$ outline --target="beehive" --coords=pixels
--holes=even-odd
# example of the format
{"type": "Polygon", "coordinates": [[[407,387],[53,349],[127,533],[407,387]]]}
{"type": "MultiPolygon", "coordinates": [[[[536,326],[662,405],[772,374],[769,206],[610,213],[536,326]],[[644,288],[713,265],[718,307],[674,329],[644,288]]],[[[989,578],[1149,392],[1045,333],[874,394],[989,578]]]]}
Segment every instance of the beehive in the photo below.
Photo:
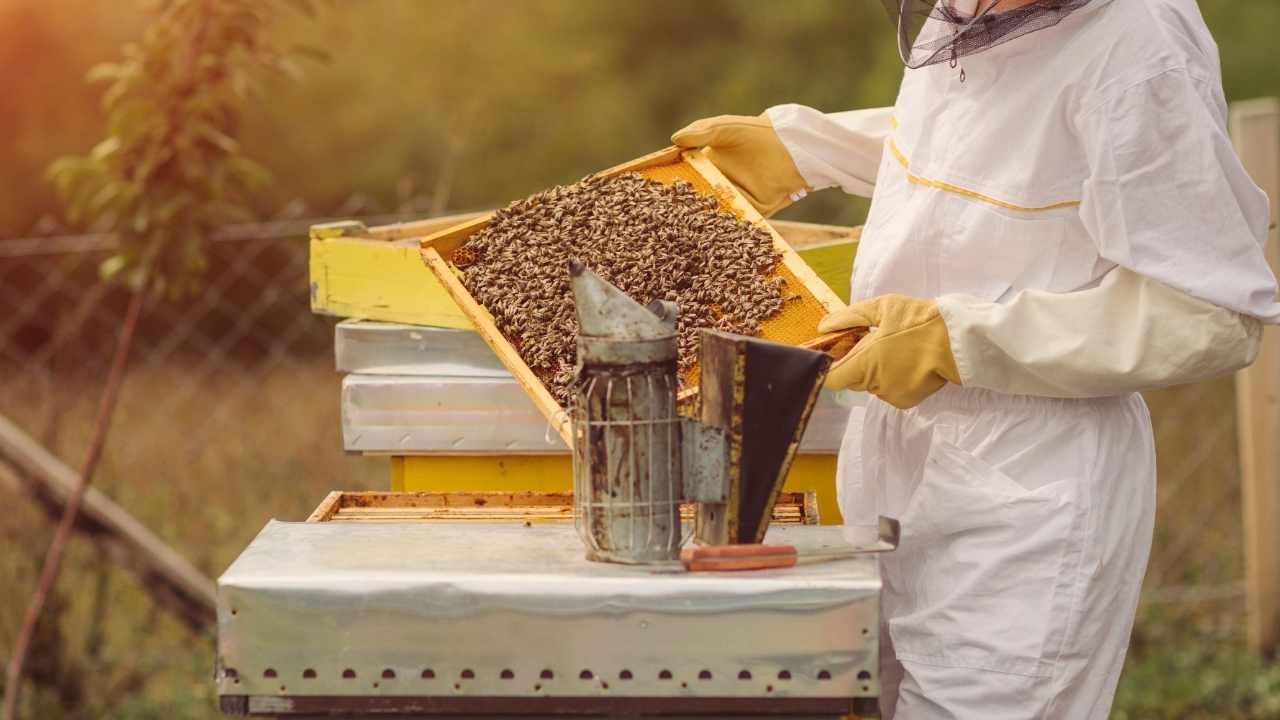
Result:
{"type": "MultiPolygon", "coordinates": [[[[633,171],[653,180],[669,184],[684,179],[699,192],[716,198],[721,207],[743,219],[768,230],[782,259],[772,272],[783,280],[782,294],[795,294],[800,298],[784,304],[781,311],[761,324],[761,338],[798,346],[818,337],[817,324],[827,312],[842,306],[841,300],[813,271],[721,173],[698,151],[682,151],[678,148],[670,148],[604,171],[604,176],[633,171]]],[[[463,312],[472,320],[480,334],[533,400],[535,404],[566,442],[571,443],[567,414],[498,329],[488,311],[475,300],[461,282],[451,261],[453,254],[471,235],[486,227],[490,217],[486,215],[424,238],[421,242],[423,259],[463,312]]]]}

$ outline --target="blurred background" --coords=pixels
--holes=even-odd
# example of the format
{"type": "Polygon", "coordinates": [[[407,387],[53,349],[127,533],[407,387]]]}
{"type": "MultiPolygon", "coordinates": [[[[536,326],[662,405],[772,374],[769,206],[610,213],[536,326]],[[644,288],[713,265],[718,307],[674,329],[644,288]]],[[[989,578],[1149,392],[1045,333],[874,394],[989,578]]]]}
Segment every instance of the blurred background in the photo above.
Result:
{"type": "MultiPolygon", "coordinates": [[[[326,219],[359,218],[371,224],[490,208],[663,147],[672,131],[695,118],[722,113],[755,114],[775,103],[798,102],[831,111],[892,103],[902,71],[886,16],[877,0],[727,0],[620,2],[580,0],[336,0],[285,16],[269,30],[278,41],[322,47],[329,59],[299,63],[299,77],[265,75],[237,130],[244,153],[269,169],[272,180],[252,196],[251,217],[211,233],[202,288],[188,299],[146,305],[111,435],[94,484],[211,577],[219,575],[269,518],[302,520],[330,489],[385,489],[387,461],[343,456],[338,413],[339,377],[332,367],[332,320],[309,314],[306,227],[326,219]]],[[[60,156],[86,153],[107,133],[101,86],[85,83],[86,72],[140,37],[153,17],[147,5],[124,0],[0,0],[0,412],[71,465],[78,466],[129,293],[99,280],[99,265],[112,251],[112,235],[68,221],[45,171],[60,156]]],[[[1158,435],[1161,477],[1156,546],[1115,712],[1117,718],[1280,718],[1280,671],[1245,652],[1239,468],[1232,380],[1149,394],[1158,435]]],[[[29,660],[28,718],[214,718],[212,632],[191,632],[82,534],[74,542],[29,660]]],[[[1280,4],[1272,0],[1201,0],[1200,6],[1220,45],[1227,96],[1232,101],[1280,94],[1280,4]]],[[[12,471],[0,471],[0,652],[8,655],[55,523],[12,471]]],[[[866,203],[827,191],[785,211],[787,219],[850,225],[861,223],[866,203]]]]}

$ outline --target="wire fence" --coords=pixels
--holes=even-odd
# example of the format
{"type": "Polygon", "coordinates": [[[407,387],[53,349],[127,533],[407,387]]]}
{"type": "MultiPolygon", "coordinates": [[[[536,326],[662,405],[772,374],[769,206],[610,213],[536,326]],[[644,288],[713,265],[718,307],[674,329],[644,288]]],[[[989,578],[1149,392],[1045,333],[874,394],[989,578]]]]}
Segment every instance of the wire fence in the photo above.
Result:
{"type": "MultiPolygon", "coordinates": [[[[386,487],[390,474],[385,460],[347,457],[342,450],[339,410],[340,379],[332,363],[333,321],[309,311],[307,226],[325,218],[283,218],[225,229],[209,242],[207,275],[200,294],[180,302],[148,300],[135,339],[128,372],[95,484],[211,577],[217,577],[269,518],[301,520],[333,488],[373,489],[386,487]]],[[[0,412],[76,468],[87,446],[94,408],[127,304],[127,291],[100,282],[98,268],[115,243],[108,235],[68,235],[48,226],[46,235],[0,241],[0,412]]],[[[70,707],[81,717],[134,717],[125,708],[133,697],[158,697],[191,709],[164,717],[216,717],[208,674],[214,655],[210,637],[197,640],[89,542],[73,543],[55,601],[34,647],[30,677],[36,717],[71,717],[70,707]]],[[[0,484],[7,511],[0,513],[0,649],[10,648],[53,526],[44,510],[10,482],[12,493],[0,484]]],[[[361,215],[373,224],[400,218],[374,212],[361,215]]]]}
{"type": "MultiPolygon", "coordinates": [[[[147,303],[97,485],[212,576],[219,574],[269,517],[300,519],[331,489],[385,488],[390,479],[385,461],[345,456],[341,449],[338,375],[332,368],[333,319],[313,315],[309,310],[307,226],[330,218],[291,218],[227,228],[211,242],[208,276],[202,293],[182,302],[147,303]]],[[[52,225],[32,237],[0,241],[0,411],[75,467],[87,442],[92,411],[125,309],[126,293],[99,281],[97,267],[113,246],[110,235],[65,235],[52,225]]],[[[1147,577],[1138,633],[1194,632],[1234,642],[1244,621],[1239,467],[1233,384],[1227,379],[1148,394],[1156,431],[1160,469],[1159,510],[1154,551],[1147,577]]],[[[53,694],[76,692],[108,698],[120,686],[191,682],[171,660],[173,652],[190,651],[190,638],[124,579],[117,581],[92,548],[83,547],[70,559],[64,593],[90,597],[88,611],[64,602],[66,621],[84,632],[45,641],[53,694]],[[115,651],[133,659],[101,677],[94,674],[115,651]],[[76,676],[83,687],[63,687],[76,676]]],[[[12,511],[0,514],[0,563],[0,649],[10,644],[50,530],[37,505],[8,497],[12,511]]],[[[368,225],[408,218],[364,212],[368,225]]],[[[188,688],[196,704],[210,702],[205,689],[188,688]]],[[[210,647],[202,643],[196,665],[208,664],[210,647]]]]}

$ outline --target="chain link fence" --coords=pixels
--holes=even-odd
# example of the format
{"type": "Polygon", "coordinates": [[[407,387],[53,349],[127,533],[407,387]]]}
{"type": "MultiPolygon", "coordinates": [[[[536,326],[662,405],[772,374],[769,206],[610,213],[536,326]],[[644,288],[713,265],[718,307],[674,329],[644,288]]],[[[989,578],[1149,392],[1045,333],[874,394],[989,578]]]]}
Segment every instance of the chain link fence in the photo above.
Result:
{"type": "MultiPolygon", "coordinates": [[[[217,576],[269,517],[301,520],[329,489],[384,488],[390,478],[385,461],[343,455],[339,419],[339,378],[332,361],[333,319],[310,314],[306,228],[317,219],[286,219],[230,228],[212,241],[206,286],[198,296],[179,302],[147,302],[97,485],[212,577],[217,576]]],[[[1240,643],[1244,613],[1239,468],[1233,383],[1228,379],[1148,394],[1157,435],[1160,469],[1159,516],[1134,653],[1193,636],[1200,642],[1240,643]]],[[[92,414],[125,309],[127,293],[99,282],[97,268],[112,246],[108,235],[67,236],[46,225],[31,237],[0,242],[0,410],[75,468],[87,442],[92,414]]],[[[128,696],[144,692],[168,698],[164,717],[213,717],[210,639],[193,644],[189,632],[170,619],[87,543],[77,543],[60,587],[59,621],[45,623],[31,676],[48,707],[89,707],[83,717],[130,717],[128,696]]],[[[0,490],[9,510],[0,514],[0,649],[10,646],[52,527],[39,507],[17,492],[0,490]]],[[[337,217],[362,215],[369,225],[406,218],[372,213],[353,202],[337,217]]]]}
{"type": "MultiPolygon", "coordinates": [[[[386,461],[343,455],[339,414],[340,377],[333,368],[333,320],[309,313],[307,226],[324,219],[285,219],[227,229],[209,243],[209,267],[201,293],[182,301],[149,300],[143,309],[117,411],[95,484],[212,578],[220,574],[269,518],[302,520],[331,488],[384,489],[390,476],[386,461]]],[[[75,542],[33,651],[30,677],[36,717],[151,717],[153,708],[165,708],[157,717],[217,717],[212,691],[212,637],[196,639],[89,542],[75,542]]],[[[0,241],[0,411],[73,467],[78,467],[87,446],[93,414],[128,301],[128,292],[99,281],[98,267],[113,247],[110,236],[52,234],[0,241]]],[[[54,526],[40,504],[29,499],[11,475],[0,472],[0,496],[6,500],[0,529],[0,650],[10,648],[54,526]]],[[[373,224],[402,218],[362,213],[373,224]]]]}

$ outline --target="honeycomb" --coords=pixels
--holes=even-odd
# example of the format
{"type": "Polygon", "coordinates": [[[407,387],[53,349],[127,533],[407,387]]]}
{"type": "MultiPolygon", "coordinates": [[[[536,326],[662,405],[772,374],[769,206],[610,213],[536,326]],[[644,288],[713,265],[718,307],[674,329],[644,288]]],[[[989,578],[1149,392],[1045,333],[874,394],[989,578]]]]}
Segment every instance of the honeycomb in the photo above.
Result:
{"type": "MultiPolygon", "coordinates": [[[[827,313],[827,309],[808,287],[780,261],[769,275],[781,278],[783,283],[781,293],[783,297],[799,296],[784,303],[780,312],[761,322],[760,338],[791,345],[799,345],[818,337],[818,323],[827,313]]],[[[733,197],[718,189],[692,165],[681,158],[668,163],[629,169],[649,179],[666,184],[681,180],[687,182],[698,192],[716,198],[721,208],[741,218],[745,216],[734,204],[733,197]]],[[[563,407],[559,409],[558,418],[535,397],[535,403],[569,442],[563,407]]],[[[696,364],[685,372],[682,378],[688,387],[697,386],[698,368],[696,364]]],[[[529,378],[536,378],[526,366],[522,374],[529,378]]],[[[459,244],[465,241],[465,237],[454,234],[453,239],[459,244]]],[[[452,251],[444,253],[445,260],[451,260],[452,251]]],[[[480,230],[478,225],[471,232],[480,230]]]]}
{"type": "MultiPolygon", "coordinates": [[[[801,299],[783,304],[783,310],[761,323],[761,338],[785,344],[798,345],[813,339],[820,334],[817,329],[819,321],[827,314],[827,310],[806,286],[786,267],[779,262],[771,275],[783,278],[782,296],[799,295],[801,299]]],[[[635,171],[645,177],[668,185],[680,179],[686,181],[703,194],[717,197],[722,209],[742,217],[741,213],[708,182],[693,166],[682,160],[671,164],[655,166],[635,171]]]]}

